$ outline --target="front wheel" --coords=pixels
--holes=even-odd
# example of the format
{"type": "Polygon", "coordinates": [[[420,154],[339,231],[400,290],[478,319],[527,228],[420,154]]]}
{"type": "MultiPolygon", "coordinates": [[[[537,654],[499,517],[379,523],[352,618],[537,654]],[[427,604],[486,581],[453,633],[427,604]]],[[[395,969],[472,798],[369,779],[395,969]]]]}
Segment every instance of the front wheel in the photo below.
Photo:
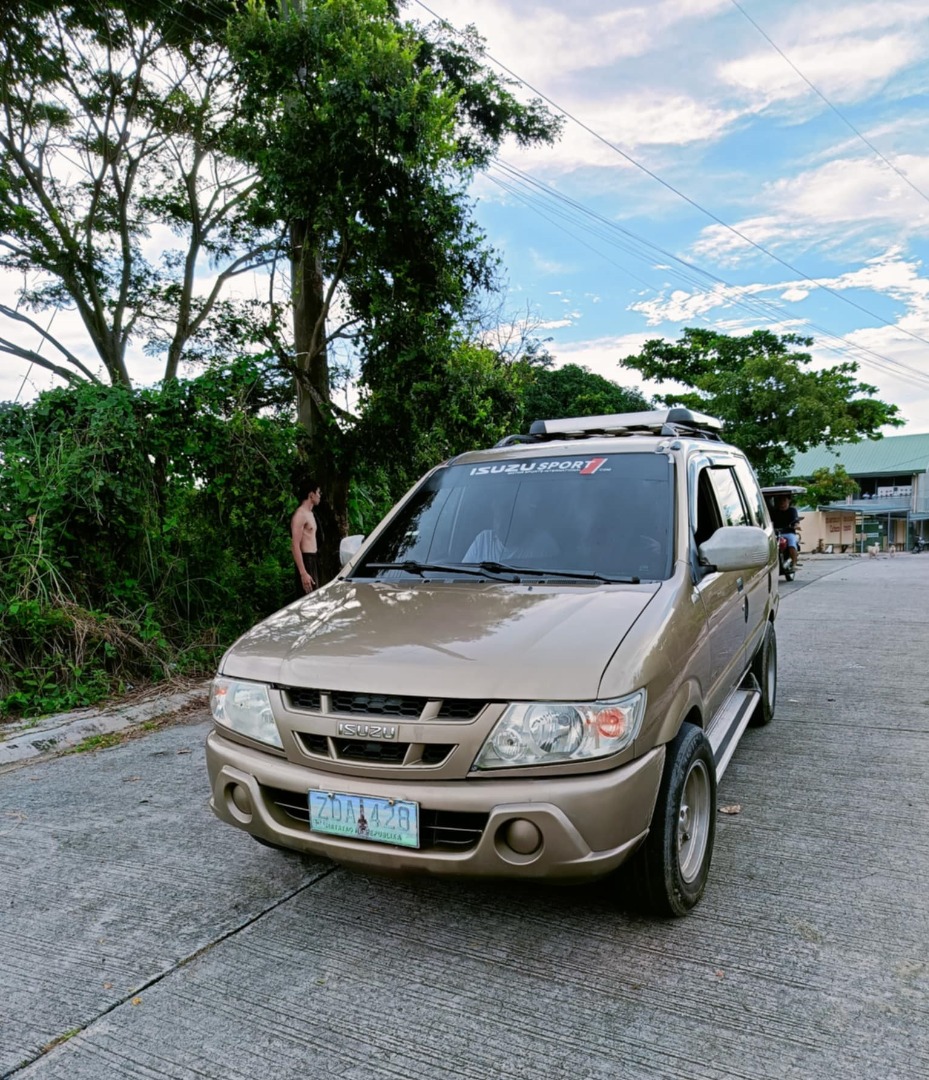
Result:
{"type": "Polygon", "coordinates": [[[715,835],[716,803],[716,773],[712,749],[704,733],[693,724],[685,723],[674,740],[667,747],[665,763],[649,834],[630,862],[627,872],[627,880],[634,905],[649,914],[680,917],[688,913],[703,895],[711,861],[715,835]]]}

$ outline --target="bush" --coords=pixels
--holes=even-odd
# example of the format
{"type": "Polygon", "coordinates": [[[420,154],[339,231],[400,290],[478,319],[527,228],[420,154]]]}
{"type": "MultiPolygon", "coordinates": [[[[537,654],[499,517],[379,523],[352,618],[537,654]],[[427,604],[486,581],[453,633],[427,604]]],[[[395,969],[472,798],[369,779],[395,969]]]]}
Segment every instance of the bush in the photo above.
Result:
{"type": "Polygon", "coordinates": [[[249,626],[293,598],[293,572],[287,529],[295,501],[290,481],[298,455],[300,430],[269,398],[258,370],[246,360],[161,389],[136,391],[88,384],[46,392],[28,406],[6,406],[0,417],[0,714],[35,714],[92,702],[133,682],[160,677],[169,672],[210,673],[224,645],[249,626]]]}

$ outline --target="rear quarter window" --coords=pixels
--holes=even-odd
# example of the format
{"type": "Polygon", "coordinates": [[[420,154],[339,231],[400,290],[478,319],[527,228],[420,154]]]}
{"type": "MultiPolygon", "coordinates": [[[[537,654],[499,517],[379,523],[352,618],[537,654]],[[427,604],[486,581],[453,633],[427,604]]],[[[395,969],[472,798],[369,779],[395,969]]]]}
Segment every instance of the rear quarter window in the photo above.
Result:
{"type": "Polygon", "coordinates": [[[733,469],[729,467],[714,467],[709,470],[709,478],[715,494],[721,515],[722,524],[728,527],[752,524],[750,513],[743,499],[742,494],[733,469]]]}
{"type": "Polygon", "coordinates": [[[766,526],[768,522],[767,508],[754,471],[746,460],[739,459],[735,465],[735,473],[743,492],[751,520],[751,523],[762,527],[766,526]]]}

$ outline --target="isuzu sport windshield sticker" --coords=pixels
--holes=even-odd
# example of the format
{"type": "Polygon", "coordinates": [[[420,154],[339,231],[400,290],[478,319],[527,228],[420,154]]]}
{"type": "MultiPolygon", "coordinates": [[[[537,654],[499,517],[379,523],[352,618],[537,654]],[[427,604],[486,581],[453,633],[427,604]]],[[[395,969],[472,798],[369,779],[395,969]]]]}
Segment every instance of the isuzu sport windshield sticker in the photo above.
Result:
{"type": "Polygon", "coordinates": [[[598,472],[608,459],[603,457],[588,459],[556,459],[514,463],[503,463],[471,467],[470,475],[475,476],[498,474],[507,474],[560,473],[569,472],[586,476],[598,472]]]}

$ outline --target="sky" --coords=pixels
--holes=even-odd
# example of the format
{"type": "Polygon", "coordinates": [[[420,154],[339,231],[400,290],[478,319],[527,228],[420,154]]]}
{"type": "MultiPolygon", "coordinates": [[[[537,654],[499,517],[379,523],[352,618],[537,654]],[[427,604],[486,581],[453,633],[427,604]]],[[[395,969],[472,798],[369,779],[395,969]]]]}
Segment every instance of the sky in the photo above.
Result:
{"type": "Polygon", "coordinates": [[[651,338],[677,339],[687,325],[744,335],[759,327],[813,337],[815,364],[856,361],[859,380],[877,387],[879,397],[898,405],[908,424],[895,433],[929,432],[929,137],[929,5],[923,0],[852,2],[777,0],[575,0],[571,5],[521,0],[412,0],[405,12],[427,20],[427,9],[459,28],[472,22],[486,40],[489,57],[565,118],[562,137],[554,147],[508,148],[474,186],[478,219],[504,258],[513,315],[533,313],[559,362],[576,362],[619,382],[656,391],[617,363],[651,338]]]}
{"type": "MultiPolygon", "coordinates": [[[[521,0],[407,0],[404,16],[426,21],[437,15],[460,29],[473,23],[487,42],[488,63],[519,82],[518,95],[542,97],[565,124],[555,146],[504,147],[496,162],[471,185],[477,219],[502,257],[506,287],[503,318],[532,321],[559,363],[575,362],[625,385],[657,390],[617,363],[651,338],[676,339],[688,325],[739,335],[761,328],[813,337],[815,364],[858,363],[858,379],[877,387],[877,396],[898,405],[907,425],[894,433],[929,433],[929,270],[924,266],[929,238],[929,4],[924,0],[640,0],[572,0],[571,4],[521,0]]],[[[0,400],[27,399],[50,382],[44,373],[5,361],[0,376],[0,400]]],[[[74,317],[63,311],[54,327],[79,354],[89,355],[74,317]]],[[[138,381],[156,377],[151,362],[136,356],[130,369],[138,381]]],[[[0,280],[0,297],[10,300],[16,282],[0,280]]]]}

